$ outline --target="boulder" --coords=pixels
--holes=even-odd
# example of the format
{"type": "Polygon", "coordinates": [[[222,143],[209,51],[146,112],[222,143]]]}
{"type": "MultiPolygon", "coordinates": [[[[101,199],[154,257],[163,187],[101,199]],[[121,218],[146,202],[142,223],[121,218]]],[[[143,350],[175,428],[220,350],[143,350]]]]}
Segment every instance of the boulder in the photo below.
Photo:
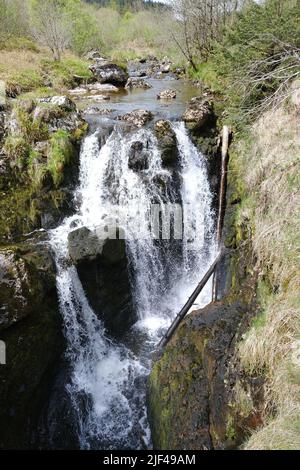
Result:
{"type": "Polygon", "coordinates": [[[118,92],[119,90],[119,88],[111,84],[107,83],[101,84],[103,83],[95,83],[93,84],[88,85],[84,88],[89,91],[91,92],[95,91],[97,93],[101,92],[102,93],[107,93],[118,92]]]}
{"type": "Polygon", "coordinates": [[[146,151],[145,150],[143,142],[139,141],[136,141],[131,144],[128,163],[128,167],[133,170],[136,171],[147,170],[149,167],[148,155],[146,151]]]}
{"type": "MultiPolygon", "coordinates": [[[[149,381],[148,400],[149,406],[148,410],[154,448],[161,449],[179,449],[194,450],[236,448],[240,443],[241,436],[235,435],[232,421],[236,409],[233,402],[230,407],[230,397],[232,386],[237,379],[239,372],[238,368],[230,369],[229,362],[232,357],[236,340],[236,331],[249,307],[239,302],[230,305],[219,302],[210,304],[202,310],[192,312],[184,320],[165,349],[161,357],[153,366],[149,381]]],[[[240,417],[240,428],[246,430],[245,421],[240,417]]]]}
{"type": "Polygon", "coordinates": [[[161,92],[157,95],[157,99],[166,100],[175,99],[177,95],[176,96],[176,91],[168,89],[161,92]]]}
{"type": "Polygon", "coordinates": [[[109,95],[98,94],[96,95],[90,95],[86,97],[86,99],[96,101],[110,101],[110,99],[111,99],[109,95]]]}
{"type": "Polygon", "coordinates": [[[133,89],[137,88],[148,89],[152,88],[152,86],[141,78],[137,77],[130,77],[127,82],[125,86],[125,89],[133,89]]]}
{"type": "Polygon", "coordinates": [[[85,56],[86,61],[87,60],[94,61],[95,59],[99,59],[102,58],[101,53],[97,50],[91,50],[93,51],[89,51],[85,56]]]}
{"type": "Polygon", "coordinates": [[[206,98],[198,97],[193,97],[189,103],[188,106],[183,115],[182,118],[185,122],[191,124],[191,126],[198,129],[204,126],[209,120],[213,115],[213,109],[212,105],[206,98]]]}
{"type": "Polygon", "coordinates": [[[162,65],[161,70],[162,73],[169,73],[171,70],[171,64],[164,64],[166,65],[162,65]]]}
{"type": "Polygon", "coordinates": [[[174,166],[178,160],[178,152],[176,135],[171,126],[170,122],[165,120],[160,120],[155,123],[154,129],[158,142],[158,146],[160,150],[161,154],[162,161],[164,166],[174,166]]]}
{"type": "Polygon", "coordinates": [[[84,114],[89,115],[101,115],[106,116],[114,112],[114,109],[108,108],[101,108],[100,106],[94,105],[93,105],[84,110],[84,114]]]}
{"type": "Polygon", "coordinates": [[[106,227],[106,225],[93,232],[84,227],[76,230],[69,234],[69,253],[77,268],[78,274],[89,302],[95,312],[103,322],[109,334],[119,337],[126,333],[131,326],[136,322],[137,318],[134,312],[133,301],[131,295],[130,279],[128,267],[128,262],[126,254],[126,247],[124,239],[111,239],[102,237],[106,227]]]}
{"type": "Polygon", "coordinates": [[[6,86],[4,81],[0,80],[0,111],[2,111],[6,109],[6,86]]]}
{"type": "Polygon", "coordinates": [[[76,106],[75,103],[66,96],[52,96],[49,101],[50,103],[59,107],[67,111],[74,111],[76,110],[76,106]]]}
{"type": "MultiPolygon", "coordinates": [[[[79,228],[69,233],[68,238],[68,248],[70,257],[76,266],[80,262],[94,260],[99,256],[104,264],[112,265],[121,262],[126,256],[124,239],[110,239],[108,226],[109,222],[113,228],[116,225],[111,221],[107,221],[103,227],[99,227],[98,230],[92,231],[85,227],[79,228]]],[[[122,232],[118,227],[115,231],[117,235],[122,232]]]]}
{"type": "Polygon", "coordinates": [[[89,67],[90,69],[100,83],[104,84],[105,83],[109,83],[118,86],[125,86],[128,79],[128,73],[121,67],[115,64],[104,64],[104,65],[96,63],[89,67]]]}
{"type": "Polygon", "coordinates": [[[153,119],[153,115],[150,111],[139,109],[138,109],[124,115],[120,116],[117,117],[117,121],[118,120],[124,121],[137,127],[141,127],[153,119]]]}

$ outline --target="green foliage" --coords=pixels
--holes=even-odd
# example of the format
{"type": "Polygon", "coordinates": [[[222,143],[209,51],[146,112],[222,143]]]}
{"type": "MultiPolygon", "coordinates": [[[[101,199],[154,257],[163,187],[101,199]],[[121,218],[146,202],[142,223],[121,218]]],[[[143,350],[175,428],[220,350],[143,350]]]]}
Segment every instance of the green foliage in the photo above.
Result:
{"type": "Polygon", "coordinates": [[[72,156],[74,152],[73,146],[71,141],[71,137],[65,130],[59,130],[51,136],[50,143],[50,150],[48,155],[48,159],[47,168],[50,172],[52,176],[54,183],[56,187],[60,185],[64,178],[64,170],[65,166],[71,162],[72,156]]]}
{"type": "Polygon", "coordinates": [[[48,129],[47,125],[43,123],[40,119],[34,119],[33,116],[21,107],[16,109],[16,114],[19,128],[22,135],[30,145],[31,144],[38,141],[46,140],[48,137],[48,129]]]}
{"type": "Polygon", "coordinates": [[[226,111],[230,118],[231,123],[240,129],[252,119],[261,110],[261,106],[276,92],[286,79],[287,85],[300,71],[300,66],[293,58],[293,50],[298,50],[300,46],[300,12],[299,3],[295,0],[268,0],[261,2],[249,1],[235,16],[233,20],[224,30],[221,39],[215,42],[207,63],[199,65],[196,77],[201,79],[215,91],[222,91],[229,98],[226,104],[226,111]]]}
{"type": "Polygon", "coordinates": [[[75,57],[73,58],[66,58],[59,61],[54,61],[47,59],[42,60],[42,68],[49,77],[53,87],[55,88],[72,87],[74,84],[74,74],[83,77],[89,78],[93,75],[89,70],[88,66],[88,62],[75,57]]]}
{"type": "Polygon", "coordinates": [[[27,140],[22,136],[9,136],[5,141],[4,147],[4,151],[11,161],[16,163],[20,168],[24,168],[26,165],[30,150],[30,146],[27,140]]]}
{"type": "Polygon", "coordinates": [[[21,72],[15,74],[10,77],[7,82],[7,89],[12,91],[12,93],[16,92],[16,94],[23,92],[29,92],[43,85],[43,79],[41,75],[38,71],[32,69],[28,69],[21,72]]]}

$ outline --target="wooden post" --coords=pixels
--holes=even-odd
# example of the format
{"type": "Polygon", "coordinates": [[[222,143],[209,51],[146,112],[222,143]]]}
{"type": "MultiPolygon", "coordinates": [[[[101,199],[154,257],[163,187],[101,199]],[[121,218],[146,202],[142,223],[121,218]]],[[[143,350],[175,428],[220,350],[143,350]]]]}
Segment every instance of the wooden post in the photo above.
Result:
{"type": "MultiPolygon", "coordinates": [[[[217,248],[219,249],[221,244],[222,236],[223,223],[224,219],[224,214],[226,203],[226,196],[227,174],[228,155],[229,141],[230,131],[228,126],[223,126],[222,139],[222,146],[221,155],[222,159],[221,168],[221,176],[219,196],[219,206],[217,223],[216,234],[216,238],[217,248]]],[[[218,300],[217,299],[217,274],[215,269],[213,280],[212,299],[214,301],[218,300]]]]}
{"type": "Polygon", "coordinates": [[[224,250],[222,249],[198,285],[186,303],[182,308],[163,337],[158,345],[158,351],[164,348],[171,338],[182,320],[186,315],[194,303],[196,299],[210,278],[214,271],[217,265],[224,253],[224,250]]]}

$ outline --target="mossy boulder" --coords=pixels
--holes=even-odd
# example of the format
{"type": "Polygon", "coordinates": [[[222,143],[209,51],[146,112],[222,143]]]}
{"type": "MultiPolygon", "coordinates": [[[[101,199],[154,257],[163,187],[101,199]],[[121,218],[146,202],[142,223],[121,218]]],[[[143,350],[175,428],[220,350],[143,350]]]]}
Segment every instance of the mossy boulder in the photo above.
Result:
{"type": "Polygon", "coordinates": [[[213,114],[213,107],[211,102],[205,98],[201,97],[193,97],[190,101],[182,117],[183,120],[188,124],[190,128],[195,128],[199,129],[203,127],[211,117],[213,114]]]}
{"type": "Polygon", "coordinates": [[[0,189],[1,193],[0,206],[0,240],[6,242],[37,228],[51,228],[65,215],[71,210],[71,199],[72,190],[78,181],[79,161],[79,150],[80,142],[87,130],[87,124],[76,110],[73,101],[63,96],[39,100],[25,100],[17,102],[11,114],[6,118],[7,132],[3,147],[3,153],[0,157],[0,189]]]}

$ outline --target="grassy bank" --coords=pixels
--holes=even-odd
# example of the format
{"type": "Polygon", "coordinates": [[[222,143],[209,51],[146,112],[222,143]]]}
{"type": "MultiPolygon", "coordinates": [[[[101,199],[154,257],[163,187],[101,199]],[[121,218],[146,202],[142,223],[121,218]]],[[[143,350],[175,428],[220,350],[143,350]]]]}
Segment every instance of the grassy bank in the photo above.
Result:
{"type": "Polygon", "coordinates": [[[262,377],[264,381],[264,398],[261,406],[263,425],[253,434],[245,445],[245,449],[298,449],[300,445],[300,312],[300,273],[299,269],[300,251],[299,225],[300,221],[300,137],[299,108],[290,102],[286,102],[280,108],[265,113],[249,130],[247,137],[240,138],[234,145],[233,162],[230,168],[234,167],[236,173],[234,177],[239,183],[241,201],[236,211],[236,228],[247,227],[239,241],[238,248],[243,251],[245,244],[251,246],[253,263],[251,269],[258,277],[256,292],[259,308],[252,326],[239,345],[239,355],[243,369],[249,377],[262,377]]]}

